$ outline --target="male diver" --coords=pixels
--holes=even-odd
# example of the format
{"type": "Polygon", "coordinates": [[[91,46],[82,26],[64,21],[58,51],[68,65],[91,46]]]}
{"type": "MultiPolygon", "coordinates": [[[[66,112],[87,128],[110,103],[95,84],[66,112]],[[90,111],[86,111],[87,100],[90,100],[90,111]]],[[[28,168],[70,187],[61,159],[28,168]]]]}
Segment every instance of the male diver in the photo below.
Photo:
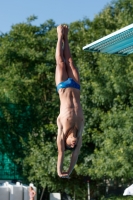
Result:
{"type": "Polygon", "coordinates": [[[60,102],[60,113],[57,119],[58,132],[57,139],[58,152],[57,171],[59,177],[64,178],[69,178],[70,175],[77,161],[80,150],[82,143],[82,135],[84,124],[84,118],[82,108],[80,102],[80,81],[79,74],[77,69],[74,65],[71,55],[69,46],[68,41],[68,27],[65,25],[61,25],[57,27],[57,37],[58,37],[55,56],[56,60],[56,66],[55,79],[57,90],[59,94],[60,102]],[[68,149],[72,150],[72,154],[70,164],[68,171],[64,172],[63,171],[63,165],[64,151],[66,150],[68,149]]]}

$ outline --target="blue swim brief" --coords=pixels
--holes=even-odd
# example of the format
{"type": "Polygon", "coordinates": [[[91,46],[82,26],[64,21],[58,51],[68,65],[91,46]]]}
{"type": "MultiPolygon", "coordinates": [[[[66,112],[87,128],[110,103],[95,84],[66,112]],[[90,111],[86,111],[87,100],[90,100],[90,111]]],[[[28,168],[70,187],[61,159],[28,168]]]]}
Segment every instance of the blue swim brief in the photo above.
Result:
{"type": "Polygon", "coordinates": [[[72,88],[75,88],[80,90],[80,85],[73,80],[72,78],[68,78],[66,81],[62,82],[57,85],[57,90],[58,92],[60,88],[70,88],[68,87],[72,88]]]}

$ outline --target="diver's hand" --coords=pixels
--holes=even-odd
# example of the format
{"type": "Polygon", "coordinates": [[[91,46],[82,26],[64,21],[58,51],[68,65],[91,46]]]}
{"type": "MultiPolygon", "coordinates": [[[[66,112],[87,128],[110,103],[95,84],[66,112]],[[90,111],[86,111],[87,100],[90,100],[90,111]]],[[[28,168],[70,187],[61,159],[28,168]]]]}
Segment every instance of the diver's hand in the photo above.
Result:
{"type": "Polygon", "coordinates": [[[66,178],[70,179],[68,172],[62,172],[62,177],[60,178],[66,178]]]}
{"type": "Polygon", "coordinates": [[[58,176],[61,178],[68,178],[69,179],[70,178],[68,173],[64,172],[58,176]]]}

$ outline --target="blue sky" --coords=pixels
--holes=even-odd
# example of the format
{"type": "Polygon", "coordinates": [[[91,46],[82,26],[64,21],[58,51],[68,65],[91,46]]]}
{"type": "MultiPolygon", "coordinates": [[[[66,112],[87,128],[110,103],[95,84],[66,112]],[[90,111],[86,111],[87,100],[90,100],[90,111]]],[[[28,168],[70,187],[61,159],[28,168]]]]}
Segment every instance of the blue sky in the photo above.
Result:
{"type": "Polygon", "coordinates": [[[38,18],[34,23],[34,24],[39,25],[49,19],[53,19],[57,25],[60,24],[65,23],[69,24],[70,23],[78,20],[82,20],[85,16],[91,20],[95,17],[95,15],[102,11],[105,7],[107,5],[112,2],[111,1],[111,0],[62,0],[0,0],[0,31],[4,33],[10,31],[12,25],[17,23],[26,22],[26,18],[32,15],[36,15],[38,18]]]}

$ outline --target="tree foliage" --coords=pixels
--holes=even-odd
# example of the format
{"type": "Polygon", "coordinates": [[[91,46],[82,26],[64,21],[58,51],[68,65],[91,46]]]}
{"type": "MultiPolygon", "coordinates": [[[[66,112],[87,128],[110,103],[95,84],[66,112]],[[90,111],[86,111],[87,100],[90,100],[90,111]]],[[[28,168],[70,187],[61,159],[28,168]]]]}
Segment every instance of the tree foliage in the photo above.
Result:
{"type": "MultiPolygon", "coordinates": [[[[133,68],[132,61],[132,55],[126,57],[122,57],[115,55],[110,55],[94,53],[84,53],[82,58],[77,54],[78,61],[77,61],[80,66],[81,78],[83,77],[82,86],[82,100],[86,119],[84,136],[84,145],[90,142],[87,146],[94,144],[94,151],[89,156],[89,147],[88,150],[88,156],[85,156],[84,164],[78,165],[78,172],[82,171],[94,178],[94,179],[106,177],[110,177],[113,179],[120,179],[129,180],[132,176],[132,172],[131,167],[133,163],[131,158],[132,156],[132,108],[132,72],[133,68]]],[[[88,38],[88,43],[92,42],[91,35],[93,35],[93,41],[125,26],[131,24],[131,12],[126,11],[132,8],[131,1],[116,1],[109,6],[94,19],[87,32],[88,38]]],[[[81,46],[83,46],[81,39],[81,46]]]]}

